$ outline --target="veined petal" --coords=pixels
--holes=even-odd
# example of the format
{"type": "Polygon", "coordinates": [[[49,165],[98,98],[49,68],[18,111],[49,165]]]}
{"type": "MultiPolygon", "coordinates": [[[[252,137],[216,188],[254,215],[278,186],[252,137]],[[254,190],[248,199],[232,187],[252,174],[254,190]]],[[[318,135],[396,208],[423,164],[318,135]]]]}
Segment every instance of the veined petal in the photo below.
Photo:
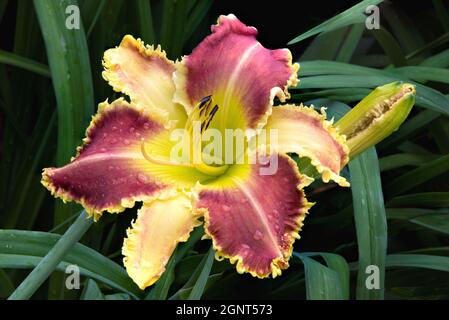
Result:
{"type": "Polygon", "coordinates": [[[332,180],[343,186],[349,186],[349,183],[342,177],[338,175],[340,171],[348,161],[349,151],[344,136],[340,135],[334,127],[331,122],[326,120],[326,116],[323,109],[321,114],[316,111],[312,108],[303,106],[285,105],[273,108],[273,112],[264,129],[277,131],[277,142],[270,141],[271,147],[278,152],[286,152],[296,153],[301,157],[311,158],[311,162],[322,176],[324,182],[332,180]]]}
{"type": "Polygon", "coordinates": [[[94,214],[97,219],[102,211],[120,212],[129,207],[133,206],[135,201],[148,201],[169,189],[176,187],[189,187],[208,177],[191,168],[162,165],[149,162],[144,156],[141,150],[142,138],[147,144],[147,149],[158,157],[165,158],[171,146],[169,139],[169,131],[160,123],[149,116],[148,110],[134,104],[128,104],[124,99],[119,99],[110,104],[106,102],[99,105],[99,112],[92,120],[84,140],[84,145],[78,148],[78,155],[66,166],[59,168],[48,168],[43,171],[42,183],[54,195],[61,198],[65,201],[75,201],[83,205],[89,214],[94,214]]]}
{"type": "Polygon", "coordinates": [[[195,207],[204,212],[206,234],[212,238],[214,247],[217,251],[216,256],[218,260],[225,257],[230,259],[231,263],[237,263],[236,268],[239,273],[248,272],[255,276],[262,278],[271,275],[275,277],[281,274],[281,270],[287,268],[294,240],[299,237],[298,233],[302,226],[306,214],[311,205],[306,199],[302,190],[303,186],[310,182],[308,178],[300,175],[294,162],[287,155],[272,155],[269,161],[277,161],[277,170],[271,175],[260,175],[260,169],[267,166],[261,164],[235,165],[231,167],[226,174],[219,179],[206,185],[199,185],[195,191],[199,193],[195,207]]]}
{"type": "Polygon", "coordinates": [[[103,63],[105,70],[103,74],[104,79],[108,81],[115,91],[124,93],[128,95],[134,103],[141,104],[150,110],[152,114],[161,117],[162,120],[172,120],[185,121],[185,112],[182,106],[172,102],[172,99],[175,89],[172,77],[175,67],[174,62],[168,59],[165,52],[158,45],[157,47],[145,45],[140,39],[136,39],[129,35],[126,35],[118,47],[107,50],[104,54],[103,63]]]}
{"type": "Polygon", "coordinates": [[[174,100],[184,105],[188,113],[206,96],[212,96],[212,107],[218,104],[218,112],[216,117],[212,120],[211,127],[224,129],[229,128],[252,128],[259,129],[265,124],[273,103],[273,99],[277,97],[282,101],[289,97],[288,86],[297,84],[297,78],[298,64],[292,64],[292,57],[289,49],[270,50],[263,47],[256,39],[257,32],[255,28],[246,26],[233,15],[219,17],[218,24],[212,27],[212,34],[204,39],[193,51],[191,55],[186,56],[178,63],[174,78],[176,89],[174,100]]]}
{"type": "Polygon", "coordinates": [[[197,220],[199,214],[192,210],[192,203],[190,195],[180,192],[175,196],[164,199],[157,199],[145,204],[139,209],[137,219],[127,231],[127,238],[125,238],[122,250],[124,257],[124,264],[129,275],[142,290],[156,282],[165,270],[165,267],[178,242],[186,242],[192,229],[202,223],[197,220]]]}

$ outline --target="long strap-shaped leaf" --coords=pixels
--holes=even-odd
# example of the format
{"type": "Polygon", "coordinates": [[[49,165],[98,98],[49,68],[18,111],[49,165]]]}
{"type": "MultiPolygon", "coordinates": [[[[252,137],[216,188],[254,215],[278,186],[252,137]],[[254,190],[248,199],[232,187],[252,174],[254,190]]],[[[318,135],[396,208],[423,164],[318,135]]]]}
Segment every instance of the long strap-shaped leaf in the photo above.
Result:
{"type": "Polygon", "coordinates": [[[67,231],[65,234],[40,262],[36,267],[11,295],[9,298],[10,300],[27,299],[31,297],[34,293],[55,269],[67,253],[80,239],[92,224],[92,218],[88,218],[85,212],[83,211],[78,218],[67,231]]]}
{"type": "MultiPolygon", "coordinates": [[[[52,264],[46,263],[46,273],[56,270],[64,272],[69,265],[75,265],[79,267],[81,275],[100,281],[115,289],[119,290],[137,298],[141,293],[122,267],[94,250],[78,243],[76,238],[81,236],[85,232],[87,227],[92,223],[91,219],[87,219],[85,213],[82,214],[62,237],[58,235],[44,232],[13,230],[0,230],[0,268],[11,268],[28,269],[39,265],[42,261],[51,259],[52,264]],[[70,246],[71,242],[75,245],[70,246]]],[[[22,293],[18,298],[25,299],[22,293]]]]}
{"type": "Polygon", "coordinates": [[[357,299],[383,299],[384,295],[384,285],[385,261],[387,246],[387,225],[380,177],[380,173],[376,151],[374,147],[369,149],[348,164],[351,175],[351,187],[353,199],[354,215],[357,236],[359,259],[359,269],[357,281],[357,288],[356,295],[357,299]],[[366,273],[367,267],[373,265],[379,269],[379,288],[369,289],[366,285],[367,275],[366,273]]]}

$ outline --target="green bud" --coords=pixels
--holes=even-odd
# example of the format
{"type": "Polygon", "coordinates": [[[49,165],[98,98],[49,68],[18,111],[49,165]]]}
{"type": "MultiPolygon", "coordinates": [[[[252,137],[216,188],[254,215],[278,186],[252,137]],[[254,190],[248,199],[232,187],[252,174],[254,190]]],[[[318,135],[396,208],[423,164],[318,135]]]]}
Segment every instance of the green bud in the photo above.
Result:
{"type": "Polygon", "coordinates": [[[376,88],[362,100],[349,112],[335,124],[341,134],[345,134],[350,151],[350,158],[353,158],[360,153],[381,141],[399,128],[399,127],[405,120],[414,104],[416,91],[414,86],[408,83],[394,82],[376,88]]]}

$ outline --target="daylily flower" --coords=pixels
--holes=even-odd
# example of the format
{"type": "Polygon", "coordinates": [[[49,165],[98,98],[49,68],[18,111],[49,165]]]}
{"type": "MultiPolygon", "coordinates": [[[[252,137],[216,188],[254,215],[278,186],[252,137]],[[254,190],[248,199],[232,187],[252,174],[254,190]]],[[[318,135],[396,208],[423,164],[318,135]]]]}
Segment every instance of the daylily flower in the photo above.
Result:
{"type": "MultiPolygon", "coordinates": [[[[325,118],[325,114],[308,107],[289,104],[273,107],[275,97],[282,102],[289,98],[288,87],[297,84],[298,63],[292,64],[291,52],[287,49],[267,50],[256,40],[257,30],[242,23],[233,15],[219,17],[217,25],[212,26],[212,34],[205,38],[191,54],[176,62],[170,61],[160,47],[146,46],[138,39],[126,35],[118,47],[106,51],[104,55],[104,77],[114,89],[127,95],[131,102],[121,98],[111,103],[101,103],[87,130],[86,137],[76,156],[65,167],[44,169],[42,182],[55,196],[67,201],[77,201],[97,220],[103,212],[117,213],[134,206],[136,202],[144,202],[123,243],[124,264],[130,276],[142,289],[153,284],[163,274],[167,262],[179,242],[187,240],[191,231],[204,221],[206,235],[212,239],[217,259],[228,258],[240,273],[247,272],[261,278],[280,275],[282,270],[287,268],[294,240],[298,238],[306,214],[311,205],[306,199],[302,188],[311,182],[311,178],[299,173],[296,164],[286,153],[293,153],[309,158],[325,182],[332,180],[344,187],[349,185],[338,173],[348,160],[348,148],[343,137],[325,118]],[[201,131],[208,129],[238,129],[259,134],[262,129],[277,129],[277,141],[271,140],[267,143],[270,151],[266,158],[274,155],[278,158],[277,169],[272,175],[259,174],[264,163],[209,164],[205,161],[184,163],[173,161],[170,156],[176,142],[169,138],[175,129],[186,128],[189,135],[194,121],[201,122],[201,131]]],[[[193,154],[202,153],[201,144],[193,147],[193,154]]]]}

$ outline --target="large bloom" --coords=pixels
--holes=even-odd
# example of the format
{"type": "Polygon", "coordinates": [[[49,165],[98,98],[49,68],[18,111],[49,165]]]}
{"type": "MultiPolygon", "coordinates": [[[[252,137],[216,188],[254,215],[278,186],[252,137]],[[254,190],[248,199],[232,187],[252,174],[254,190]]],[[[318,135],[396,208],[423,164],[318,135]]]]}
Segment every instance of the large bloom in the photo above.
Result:
{"type": "Polygon", "coordinates": [[[104,57],[104,77],[114,89],[129,96],[131,103],[122,98],[110,103],[101,103],[87,130],[86,137],[76,156],[65,167],[44,169],[42,183],[56,196],[66,201],[77,201],[97,220],[104,211],[115,213],[134,206],[136,201],[143,202],[123,244],[124,264],[130,276],[142,289],[154,283],[161,275],[178,242],[187,240],[191,231],[204,221],[206,235],[211,238],[218,258],[229,258],[236,266],[238,272],[248,272],[260,278],[280,275],[282,269],[287,268],[293,245],[310,205],[301,189],[310,182],[311,178],[299,173],[296,164],[286,153],[293,153],[309,158],[325,182],[332,180],[343,186],[349,185],[338,173],[348,160],[348,150],[344,139],[326,118],[324,114],[306,106],[285,105],[273,107],[275,97],[282,102],[289,98],[288,87],[297,84],[298,64],[292,64],[291,52],[286,49],[270,50],[263,47],[256,39],[257,30],[242,23],[233,15],[219,17],[217,25],[212,26],[212,34],[203,40],[193,52],[178,62],[170,61],[160,47],[147,46],[127,34],[118,47],[106,51],[104,57]],[[231,157],[231,163],[223,163],[221,155],[211,163],[203,159],[204,145],[191,138],[195,121],[200,123],[200,132],[204,135],[212,128],[223,134],[227,128],[246,132],[246,146],[265,129],[277,129],[277,139],[267,139],[263,153],[257,146],[254,151],[263,161],[238,161],[237,156],[231,157]],[[171,137],[175,131],[184,127],[186,134],[183,145],[192,146],[183,162],[172,160],[173,151],[178,145],[171,137]],[[274,156],[277,161],[276,170],[270,174],[260,174],[274,156]],[[199,154],[200,162],[191,161],[199,154]]]}

